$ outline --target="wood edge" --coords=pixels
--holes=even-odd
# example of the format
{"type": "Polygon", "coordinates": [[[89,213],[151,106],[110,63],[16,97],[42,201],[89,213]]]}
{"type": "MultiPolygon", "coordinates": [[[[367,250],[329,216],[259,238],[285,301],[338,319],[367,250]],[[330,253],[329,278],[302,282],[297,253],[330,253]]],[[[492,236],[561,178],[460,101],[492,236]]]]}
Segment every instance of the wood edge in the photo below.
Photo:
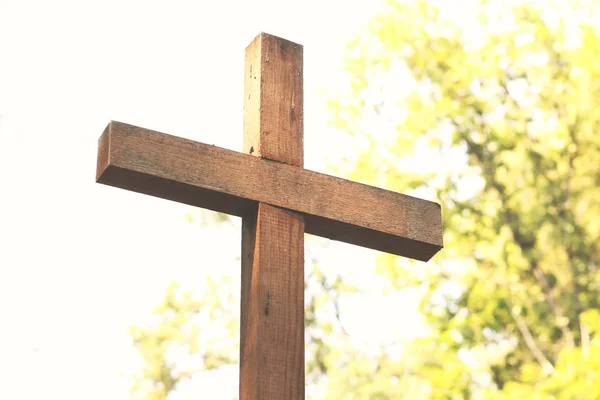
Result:
{"type": "Polygon", "coordinates": [[[259,42],[265,33],[263,32],[261,32],[255,36],[246,47],[245,50],[245,55],[248,51],[248,49],[255,45],[255,43],[259,42]]]}
{"type": "Polygon", "coordinates": [[[300,51],[303,52],[303,45],[299,43],[280,37],[275,35],[264,32],[260,32],[257,36],[257,38],[259,37],[262,39],[272,40],[276,40],[280,42],[285,45],[288,45],[300,47],[300,51]]]}
{"type": "Polygon", "coordinates": [[[305,232],[309,234],[378,251],[421,261],[428,261],[442,249],[443,245],[433,241],[426,241],[397,235],[355,225],[336,220],[327,219],[325,217],[302,213],[306,223],[305,232]]]}
{"type": "Polygon", "coordinates": [[[115,121],[110,121],[99,138],[98,141],[97,166],[96,171],[96,182],[101,184],[101,178],[104,172],[106,171],[110,164],[110,152],[111,136],[112,126],[115,121]]]}
{"type": "Polygon", "coordinates": [[[243,116],[243,132],[244,130],[243,140],[242,153],[251,155],[255,157],[261,157],[260,135],[260,120],[253,114],[259,110],[255,92],[252,101],[250,96],[253,91],[253,87],[258,84],[259,86],[258,92],[260,97],[260,86],[262,86],[262,63],[261,44],[263,33],[261,32],[249,43],[244,52],[244,93],[243,116]],[[258,83],[252,83],[258,78],[258,83]]]}
{"type": "MultiPolygon", "coordinates": [[[[435,241],[427,242],[434,246],[439,247],[433,254],[432,257],[439,251],[444,248],[443,233],[444,227],[443,222],[442,209],[441,204],[435,201],[417,198],[418,197],[410,196],[412,197],[431,204],[434,209],[435,207],[436,213],[436,221],[439,225],[439,237],[436,238],[435,241]]],[[[416,240],[420,242],[422,241],[416,240]]]]}
{"type": "Polygon", "coordinates": [[[405,257],[412,258],[420,261],[427,262],[429,261],[443,249],[443,245],[439,245],[428,243],[420,242],[426,244],[429,249],[430,249],[430,253],[422,257],[418,257],[402,256],[405,257]]]}
{"type": "Polygon", "coordinates": [[[402,254],[398,252],[386,250],[382,250],[374,249],[377,250],[403,257],[414,259],[420,261],[427,262],[430,260],[443,249],[443,244],[428,242],[417,239],[407,239],[396,235],[396,240],[398,243],[405,242],[407,243],[404,248],[402,254]]]}

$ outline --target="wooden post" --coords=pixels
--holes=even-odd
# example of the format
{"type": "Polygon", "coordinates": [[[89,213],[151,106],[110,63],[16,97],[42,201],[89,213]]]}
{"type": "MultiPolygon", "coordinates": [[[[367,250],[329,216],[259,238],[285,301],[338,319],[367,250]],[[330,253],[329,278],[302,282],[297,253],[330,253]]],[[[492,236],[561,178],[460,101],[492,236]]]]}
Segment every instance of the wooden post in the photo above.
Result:
{"type": "MultiPolygon", "coordinates": [[[[260,202],[257,209],[242,218],[242,253],[240,359],[240,400],[304,400],[304,222],[303,215],[260,202]]],[[[273,161],[303,167],[303,49],[300,45],[262,33],[247,47],[245,58],[244,152],[273,161]]]]}

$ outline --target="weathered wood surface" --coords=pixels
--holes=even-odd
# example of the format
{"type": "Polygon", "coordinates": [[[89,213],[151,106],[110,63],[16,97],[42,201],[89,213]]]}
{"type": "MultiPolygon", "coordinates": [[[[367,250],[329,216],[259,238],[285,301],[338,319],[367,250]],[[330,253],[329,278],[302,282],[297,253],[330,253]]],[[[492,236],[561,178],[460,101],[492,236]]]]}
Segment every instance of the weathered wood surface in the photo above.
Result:
{"type": "Polygon", "coordinates": [[[240,347],[240,400],[259,400],[274,399],[303,400],[305,391],[304,361],[304,223],[301,215],[287,210],[261,203],[258,208],[258,215],[256,219],[251,215],[243,218],[241,324],[240,347]]]}
{"type": "Polygon", "coordinates": [[[442,248],[442,226],[440,206],[436,203],[292,166],[118,122],[110,122],[100,139],[97,169],[97,182],[234,215],[241,216],[261,202],[299,212],[305,217],[305,232],[423,261],[427,261],[442,248]]]}
{"type": "Polygon", "coordinates": [[[303,53],[301,45],[268,34],[262,33],[247,47],[245,54],[244,103],[244,142],[243,149],[245,153],[298,166],[303,166],[303,53]]]}
{"type": "MultiPolygon", "coordinates": [[[[273,399],[304,400],[304,222],[301,214],[260,202],[257,209],[250,209],[242,218],[242,253],[240,359],[240,400],[268,400],[273,399]]],[[[270,35],[260,34],[246,50],[245,72],[244,127],[244,150],[254,156],[294,165],[300,172],[303,165],[302,86],[302,46],[270,35]]]]}

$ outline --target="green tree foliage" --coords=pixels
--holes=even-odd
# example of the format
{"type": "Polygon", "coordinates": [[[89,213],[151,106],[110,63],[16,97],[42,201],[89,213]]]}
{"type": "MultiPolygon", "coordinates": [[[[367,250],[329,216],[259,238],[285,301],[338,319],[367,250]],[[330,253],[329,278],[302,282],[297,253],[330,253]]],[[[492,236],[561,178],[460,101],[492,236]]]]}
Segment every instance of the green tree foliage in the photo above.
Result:
{"type": "Polygon", "coordinates": [[[349,46],[347,61],[348,88],[330,101],[334,124],[364,145],[356,157],[341,163],[352,179],[434,198],[442,203],[445,228],[445,249],[429,265],[412,264],[391,256],[380,256],[378,270],[398,289],[416,285],[426,290],[421,309],[427,315],[430,334],[408,345],[397,361],[389,360],[390,351],[382,350],[381,357],[362,363],[362,369],[344,371],[354,376],[342,378],[353,385],[330,385],[330,398],[416,399],[479,398],[600,399],[600,334],[598,327],[600,300],[600,129],[600,3],[592,1],[487,1],[460,2],[422,1],[391,2],[349,46]],[[371,394],[357,394],[367,384],[371,394]]]}
{"type": "Polygon", "coordinates": [[[179,284],[173,282],[168,287],[163,301],[155,307],[150,323],[143,326],[135,326],[131,328],[130,334],[142,360],[142,368],[135,378],[135,384],[132,390],[132,398],[143,400],[165,400],[181,381],[192,378],[195,374],[237,362],[238,356],[238,347],[237,334],[239,330],[239,319],[235,318],[235,309],[239,306],[234,297],[230,282],[225,279],[215,280],[209,278],[201,291],[184,290],[179,284]]]}

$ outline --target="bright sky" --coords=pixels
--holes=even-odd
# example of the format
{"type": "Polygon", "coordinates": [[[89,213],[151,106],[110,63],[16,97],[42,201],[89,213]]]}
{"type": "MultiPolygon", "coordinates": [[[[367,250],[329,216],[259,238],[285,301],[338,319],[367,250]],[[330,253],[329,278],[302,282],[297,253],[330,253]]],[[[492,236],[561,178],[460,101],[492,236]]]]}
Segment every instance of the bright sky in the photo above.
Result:
{"type": "MultiPolygon", "coordinates": [[[[143,320],[161,298],[169,280],[175,279],[192,288],[208,273],[238,275],[239,235],[185,220],[191,207],[94,184],[97,140],[109,120],[117,120],[240,151],[242,140],[243,74],[243,50],[261,30],[305,45],[305,167],[323,172],[335,137],[326,126],[323,92],[340,82],[340,59],[345,41],[353,37],[379,6],[379,1],[326,0],[295,2],[284,0],[228,1],[224,2],[124,0],[82,1],[0,0],[0,373],[4,399],[128,399],[130,382],[126,376],[137,366],[127,332],[128,327],[143,320]]],[[[372,271],[375,252],[333,242],[319,257],[322,268],[348,267],[348,279],[360,282],[363,289],[378,288],[379,281],[362,279],[372,271]]],[[[402,334],[400,322],[391,325],[365,307],[364,299],[349,299],[345,307],[352,313],[347,328],[361,339],[402,334]],[[360,327],[372,327],[370,337],[360,327]]],[[[183,387],[175,398],[200,398],[229,399],[237,386],[235,372],[206,380],[202,389],[183,387]]],[[[392,307],[406,306],[408,299],[396,296],[392,307]]]]}

